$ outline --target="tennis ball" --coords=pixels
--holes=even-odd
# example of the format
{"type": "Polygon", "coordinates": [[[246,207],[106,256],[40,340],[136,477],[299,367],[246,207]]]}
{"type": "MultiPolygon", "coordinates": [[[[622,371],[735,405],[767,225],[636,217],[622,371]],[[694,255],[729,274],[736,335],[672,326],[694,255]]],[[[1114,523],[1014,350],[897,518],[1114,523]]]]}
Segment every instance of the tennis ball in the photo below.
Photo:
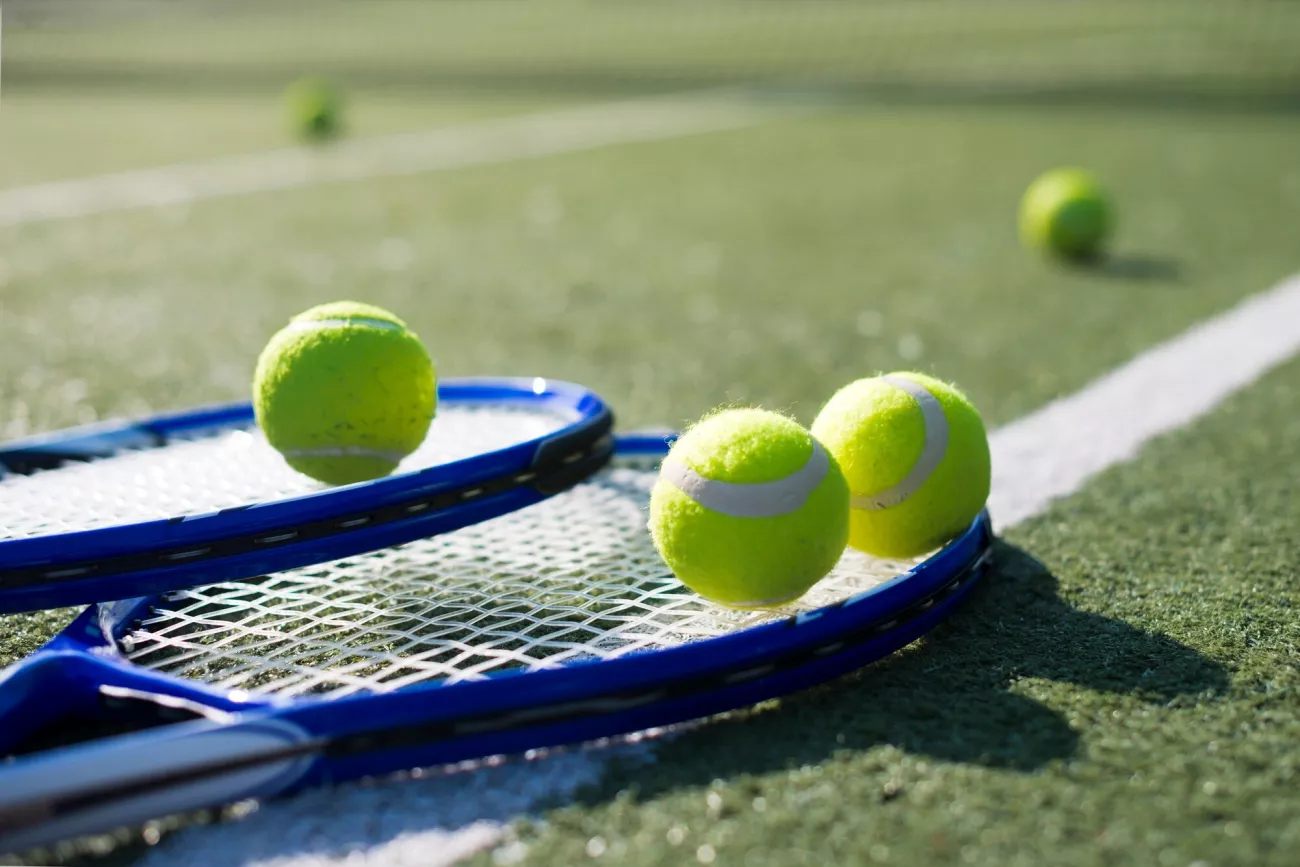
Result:
{"type": "Polygon", "coordinates": [[[649,527],[657,549],[681,582],[711,600],[739,608],[775,606],[799,597],[830,571],[844,551],[848,533],[848,488],[837,464],[803,426],[781,415],[758,409],[729,409],[704,418],[677,440],[666,457],[651,493],[649,527]]]}
{"type": "Polygon", "coordinates": [[[981,511],[990,491],[990,456],[986,432],[979,414],[965,396],[954,387],[919,373],[894,373],[853,382],[836,392],[820,412],[811,429],[841,466],[851,490],[850,546],[879,557],[911,557],[933,550],[963,531],[981,511]]]}
{"type": "Polygon", "coordinates": [[[292,83],[285,91],[284,98],[292,130],[297,136],[310,141],[323,141],[337,136],[342,130],[342,98],[338,91],[326,81],[315,78],[302,78],[292,83]]]}
{"type": "Polygon", "coordinates": [[[436,380],[434,367],[424,346],[399,317],[377,307],[346,301],[317,306],[293,318],[287,326],[272,337],[258,360],[253,384],[255,416],[265,436],[295,470],[328,484],[346,484],[385,476],[424,441],[436,408],[436,380]]]}
{"type": "Polygon", "coordinates": [[[1050,171],[1040,176],[1030,185],[1021,202],[1019,224],[1022,239],[1027,246],[1047,250],[1063,257],[1077,259],[1095,256],[1100,252],[1111,231],[1113,222],[1112,208],[1106,195],[1092,176],[1080,169],[1064,168],[1050,171]]]}

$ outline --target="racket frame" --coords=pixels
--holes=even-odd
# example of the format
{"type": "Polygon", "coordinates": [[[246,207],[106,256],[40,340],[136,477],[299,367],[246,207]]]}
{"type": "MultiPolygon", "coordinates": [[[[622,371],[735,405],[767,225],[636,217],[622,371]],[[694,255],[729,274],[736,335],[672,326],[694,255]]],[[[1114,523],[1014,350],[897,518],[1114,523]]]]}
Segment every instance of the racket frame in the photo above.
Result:
{"type": "MultiPolygon", "coordinates": [[[[567,428],[492,452],[383,478],[278,500],[237,506],[203,514],[160,519],[79,531],[0,541],[0,614],[149,595],[201,584],[241,579],[328,561],[443,533],[530,505],[571,486],[604,466],[613,450],[611,410],[597,395],[579,385],[537,378],[470,378],[443,380],[439,385],[440,407],[491,405],[527,407],[572,419],[567,428]]],[[[157,416],[146,420],[86,426],[0,445],[0,475],[53,469],[68,462],[106,458],[126,450],[162,447],[173,440],[253,427],[253,408],[244,402],[157,416]]]]}
{"type": "MultiPolygon", "coordinates": [[[[18,757],[0,768],[0,846],[34,846],[79,833],[143,821],[158,815],[252,798],[285,795],[307,788],[382,774],[607,737],[704,717],[793,692],[849,672],[907,646],[946,618],[974,587],[986,567],[993,535],[986,512],[941,551],[894,579],[830,605],[725,635],[609,660],[571,663],[557,669],[495,673],[474,681],[421,684],[386,693],[327,698],[254,697],[138,668],[123,659],[115,643],[157,600],[144,598],[91,607],[41,650],[0,677],[0,755],[12,752],[21,740],[58,715],[95,713],[99,702],[136,702],[165,716],[190,715],[189,721],[18,757]]],[[[666,450],[666,437],[620,437],[620,455],[662,455],[666,450]]]]}

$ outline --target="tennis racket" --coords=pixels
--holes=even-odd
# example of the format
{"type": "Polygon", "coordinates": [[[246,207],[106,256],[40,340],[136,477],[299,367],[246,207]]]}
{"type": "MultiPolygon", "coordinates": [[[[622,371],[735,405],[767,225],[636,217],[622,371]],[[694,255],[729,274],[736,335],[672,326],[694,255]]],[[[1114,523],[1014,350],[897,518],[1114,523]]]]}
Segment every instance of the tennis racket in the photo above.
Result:
{"type": "Polygon", "coordinates": [[[293,471],[256,430],[252,408],[245,403],[161,416],[142,421],[80,428],[0,446],[0,613],[121,599],[262,574],[323,562],[452,530],[526,506],[575,484],[601,467],[612,453],[611,410],[595,394],[576,385],[541,379],[465,379],[440,382],[438,414],[423,445],[388,478],[330,489],[293,471]]]}
{"type": "Polygon", "coordinates": [[[614,461],[595,476],[540,504],[436,537],[298,570],[89,608],[60,635],[0,679],[0,755],[13,757],[0,767],[0,851],[14,851],[165,814],[401,770],[588,740],[701,717],[807,687],[885,656],[918,638],[946,618],[979,577],[993,535],[982,514],[962,536],[923,562],[880,561],[849,550],[831,574],[798,602],[776,611],[737,611],[716,606],[681,586],[658,557],[646,527],[646,510],[666,438],[621,437],[614,461]]]}

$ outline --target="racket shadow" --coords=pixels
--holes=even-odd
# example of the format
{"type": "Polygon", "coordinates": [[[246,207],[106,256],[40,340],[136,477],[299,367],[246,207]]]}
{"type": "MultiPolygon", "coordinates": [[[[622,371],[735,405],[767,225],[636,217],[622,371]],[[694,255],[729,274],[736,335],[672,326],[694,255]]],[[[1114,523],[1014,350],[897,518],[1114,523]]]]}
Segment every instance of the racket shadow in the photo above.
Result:
{"type": "MultiPolygon", "coordinates": [[[[1228,670],[1195,650],[1167,637],[1073,607],[1058,594],[1058,582],[1045,565],[1017,547],[997,541],[990,575],[959,613],[912,647],[854,674],[759,709],[722,718],[665,741],[658,749],[654,773],[637,778],[641,796],[745,774],[759,774],[819,763],[845,751],[862,751],[886,745],[935,759],[1029,772],[1078,753],[1080,737],[1063,714],[1013,690],[1024,679],[1047,680],[1088,690],[1133,696],[1144,702],[1160,704],[1227,688],[1228,670]]],[[[615,796],[617,789],[603,787],[584,794],[591,805],[615,796]]]]}
{"type": "Polygon", "coordinates": [[[1029,772],[1079,752],[1079,736],[1061,713],[1015,691],[1018,680],[1039,679],[1161,703],[1222,688],[1228,684],[1227,670],[1192,649],[1161,635],[1137,629],[1118,620],[1078,610],[1059,595],[1057,580],[1046,566],[1019,548],[997,541],[990,573],[953,617],[921,641],[857,673],[780,700],[704,722],[684,724],[672,735],[646,742],[618,737],[594,748],[606,761],[591,762],[587,747],[551,750],[539,761],[494,761],[433,771],[389,785],[339,787],[307,792],[286,802],[270,803],[240,822],[247,845],[272,846],[273,854],[338,853],[352,833],[369,837],[374,816],[390,816],[381,838],[440,829],[448,831],[478,821],[502,821],[538,809],[537,792],[550,792],[552,801],[597,806],[613,800],[632,778],[640,798],[725,779],[781,771],[885,745],[940,760],[1029,772]],[[629,773],[606,773],[605,762],[627,767],[629,773]],[[304,815],[321,817],[319,823],[299,821],[304,815]],[[412,810],[413,802],[429,808],[412,810]]]}

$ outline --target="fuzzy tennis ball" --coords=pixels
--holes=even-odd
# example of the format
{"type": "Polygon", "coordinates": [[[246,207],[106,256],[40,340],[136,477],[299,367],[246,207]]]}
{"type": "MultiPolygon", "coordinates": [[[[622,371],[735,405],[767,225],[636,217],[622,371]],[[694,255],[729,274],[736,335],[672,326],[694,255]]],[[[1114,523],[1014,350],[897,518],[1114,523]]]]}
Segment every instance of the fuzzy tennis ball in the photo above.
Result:
{"type": "Polygon", "coordinates": [[[1107,196],[1093,177],[1080,169],[1064,168],[1050,171],[1042,175],[1031,184],[1021,201],[1019,223],[1022,240],[1028,246],[1049,251],[1066,258],[1078,259],[1096,256],[1100,253],[1112,230],[1113,212],[1107,196]]]}
{"type": "Polygon", "coordinates": [[[681,582],[711,600],[739,608],[774,606],[797,598],[828,573],[842,555],[848,535],[848,489],[839,467],[806,428],[779,414],[757,409],[729,409],[707,417],[690,429],[671,447],[651,495],[649,526],[657,549],[681,582]]]}
{"type": "Polygon", "coordinates": [[[848,384],[831,398],[815,420],[811,430],[841,466],[851,491],[850,546],[879,557],[911,557],[931,551],[966,529],[982,509],[990,491],[990,453],[982,418],[965,396],[954,387],[919,373],[893,373],[848,384]]]}
{"type": "Polygon", "coordinates": [[[302,78],[292,83],[285,91],[284,99],[291,127],[295,134],[308,141],[322,141],[333,138],[342,132],[342,96],[329,82],[315,78],[302,78]]]}
{"type": "Polygon", "coordinates": [[[255,415],[270,444],[299,472],[329,484],[346,484],[385,476],[423,442],[436,410],[436,380],[434,367],[422,342],[395,315],[374,306],[344,301],[317,306],[293,318],[287,326],[272,337],[258,360],[253,384],[255,415]]]}

